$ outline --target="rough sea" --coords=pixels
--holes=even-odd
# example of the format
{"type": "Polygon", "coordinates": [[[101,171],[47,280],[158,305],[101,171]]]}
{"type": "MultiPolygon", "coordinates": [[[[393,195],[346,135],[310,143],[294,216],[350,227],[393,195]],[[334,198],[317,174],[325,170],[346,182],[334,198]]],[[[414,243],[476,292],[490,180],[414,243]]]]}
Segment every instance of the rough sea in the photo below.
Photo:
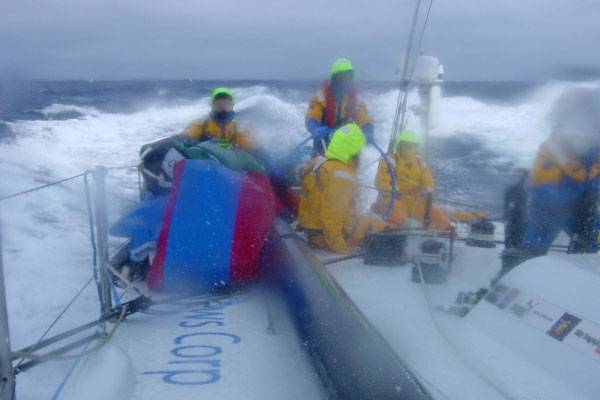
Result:
{"type": "MultiPolygon", "coordinates": [[[[58,178],[77,171],[73,168],[61,169],[63,163],[87,168],[101,161],[105,164],[135,163],[139,146],[145,142],[181,131],[189,121],[208,113],[208,94],[213,86],[222,85],[232,86],[237,94],[238,118],[254,130],[260,142],[267,151],[279,154],[289,151],[306,136],[303,117],[309,97],[319,86],[319,82],[243,81],[225,82],[181,80],[175,81],[25,81],[0,85],[0,153],[9,153],[16,158],[3,157],[3,175],[20,164],[22,169],[46,171],[39,179],[58,178]],[[43,155],[35,151],[43,149],[43,155]]],[[[438,201],[463,202],[498,213],[501,190],[513,178],[515,167],[528,165],[547,132],[544,115],[552,101],[567,84],[556,82],[544,84],[523,82],[448,82],[444,84],[440,124],[433,131],[427,146],[426,160],[433,169],[438,188],[438,201]]],[[[376,135],[381,146],[385,147],[388,140],[398,92],[394,83],[363,83],[359,84],[360,94],[375,119],[376,135]]],[[[27,177],[13,186],[1,185],[0,193],[5,194],[26,187],[27,177]]],[[[367,168],[375,156],[367,149],[363,162],[367,168]]],[[[414,116],[409,123],[419,129],[414,116]]],[[[415,103],[418,97],[414,94],[410,100],[415,103]]]]}
{"type": "MultiPolygon", "coordinates": [[[[240,122],[252,128],[264,150],[284,157],[309,135],[304,128],[304,117],[311,94],[318,89],[320,82],[244,81],[223,82],[188,80],[137,81],[38,81],[0,82],[0,197],[80,173],[97,165],[112,167],[132,166],[137,163],[140,145],[182,131],[191,120],[205,116],[209,110],[209,93],[214,86],[230,86],[236,92],[236,108],[240,122]]],[[[503,190],[515,180],[517,168],[529,167],[539,145],[549,133],[545,116],[553,102],[571,83],[555,81],[543,83],[511,82],[448,82],[444,84],[439,125],[431,132],[424,155],[433,172],[437,186],[435,201],[443,205],[488,211],[493,217],[501,214],[503,190]]],[[[58,186],[0,202],[1,231],[13,349],[33,343],[57,314],[90,276],[92,256],[82,178],[58,186]]],[[[388,143],[398,93],[397,84],[360,82],[359,95],[366,103],[374,119],[376,139],[383,148],[388,143]]],[[[111,221],[136,200],[138,183],[135,169],[110,170],[107,180],[111,221]]],[[[53,333],[86,322],[97,315],[96,289],[91,284],[53,333]]],[[[361,159],[362,205],[366,208],[374,195],[371,190],[379,156],[373,148],[366,148],[361,159]]],[[[42,382],[52,385],[63,373],[43,366],[42,382]]],[[[39,398],[31,385],[19,385],[21,398],[39,398]]],[[[410,115],[409,126],[418,131],[417,117],[410,115]]],[[[418,101],[417,93],[410,93],[409,107],[418,101]]],[[[25,383],[39,378],[22,377],[25,383]]]]}

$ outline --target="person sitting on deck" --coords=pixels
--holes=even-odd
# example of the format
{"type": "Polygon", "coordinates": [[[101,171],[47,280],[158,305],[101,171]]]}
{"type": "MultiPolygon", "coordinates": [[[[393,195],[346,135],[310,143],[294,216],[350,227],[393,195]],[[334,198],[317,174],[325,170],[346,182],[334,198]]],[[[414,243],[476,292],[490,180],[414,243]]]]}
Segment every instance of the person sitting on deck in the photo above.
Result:
{"type": "Polygon", "coordinates": [[[358,157],[366,141],[362,131],[357,124],[352,123],[335,130],[324,156],[317,156],[309,161],[302,172],[302,185],[298,218],[299,226],[307,233],[310,243],[316,247],[331,250],[338,253],[345,254],[351,249],[358,246],[369,230],[378,231],[384,229],[387,225],[383,220],[366,216],[358,215],[355,210],[355,205],[358,189],[356,173],[358,165],[358,157]]]}
{"type": "Polygon", "coordinates": [[[410,219],[420,221],[425,225],[426,215],[429,208],[429,221],[434,228],[439,231],[449,230],[451,221],[441,208],[431,204],[431,199],[434,189],[434,181],[429,168],[419,156],[420,138],[415,134],[409,131],[402,131],[396,141],[396,151],[385,159],[380,160],[376,177],[375,186],[378,191],[378,197],[371,210],[379,214],[387,214],[392,194],[392,180],[389,169],[393,168],[396,175],[396,186],[395,197],[388,220],[395,224],[402,225],[410,219]]]}
{"type": "Polygon", "coordinates": [[[306,127],[313,139],[313,155],[323,154],[335,130],[343,125],[354,122],[359,126],[367,137],[373,137],[373,123],[365,104],[358,99],[354,82],[354,70],[350,61],[345,58],[339,58],[334,61],[330,71],[330,79],[324,82],[319,90],[311,99],[305,119],[306,127]]]}
{"type": "Polygon", "coordinates": [[[242,130],[234,119],[235,115],[234,106],[234,95],[231,90],[223,87],[220,87],[213,90],[211,96],[211,112],[207,118],[194,121],[187,126],[184,133],[193,139],[200,141],[209,140],[214,140],[225,146],[237,147],[247,151],[251,151],[255,150],[256,146],[253,134],[246,130],[242,130]]]}

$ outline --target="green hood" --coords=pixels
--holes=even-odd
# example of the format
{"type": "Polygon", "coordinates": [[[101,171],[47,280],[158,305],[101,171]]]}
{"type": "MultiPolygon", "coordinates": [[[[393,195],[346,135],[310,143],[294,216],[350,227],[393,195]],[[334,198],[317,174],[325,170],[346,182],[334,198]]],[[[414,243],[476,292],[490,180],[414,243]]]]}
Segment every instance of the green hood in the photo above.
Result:
{"type": "Polygon", "coordinates": [[[354,123],[350,123],[340,128],[335,131],[325,154],[328,159],[332,159],[340,161],[346,164],[355,156],[360,153],[366,142],[364,135],[360,127],[354,123]]]}

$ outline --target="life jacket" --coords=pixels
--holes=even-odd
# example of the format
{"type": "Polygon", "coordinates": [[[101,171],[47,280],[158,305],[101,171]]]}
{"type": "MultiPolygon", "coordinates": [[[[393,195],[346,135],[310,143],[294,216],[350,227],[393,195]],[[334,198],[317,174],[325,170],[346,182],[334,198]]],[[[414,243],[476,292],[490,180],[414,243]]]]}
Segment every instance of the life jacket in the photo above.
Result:
{"type": "MultiPolygon", "coordinates": [[[[324,121],[328,127],[333,128],[338,126],[336,100],[332,90],[330,81],[325,81],[321,87],[325,97],[325,110],[324,121]]],[[[344,122],[353,122],[356,115],[357,105],[357,95],[355,87],[353,86],[346,95],[347,101],[347,114],[344,119],[341,114],[339,118],[344,120],[344,122]]],[[[341,108],[343,104],[343,98],[339,103],[341,108]]]]}

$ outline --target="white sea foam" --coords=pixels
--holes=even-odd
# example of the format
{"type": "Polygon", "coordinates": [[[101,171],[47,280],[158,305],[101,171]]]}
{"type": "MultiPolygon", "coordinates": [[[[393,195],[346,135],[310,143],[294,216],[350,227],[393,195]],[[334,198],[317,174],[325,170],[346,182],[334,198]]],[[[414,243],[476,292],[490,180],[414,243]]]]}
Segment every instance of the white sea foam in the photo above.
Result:
{"type": "MultiPolygon", "coordinates": [[[[86,211],[81,179],[61,186],[1,202],[4,257],[8,290],[12,340],[15,348],[33,342],[53,318],[91,274],[91,252],[89,243],[86,211]]],[[[92,169],[96,165],[117,166],[137,164],[140,145],[164,136],[180,132],[188,122],[206,114],[209,110],[207,97],[172,107],[152,106],[133,113],[107,113],[91,107],[63,104],[54,104],[41,110],[46,119],[15,121],[8,123],[17,140],[0,145],[1,196],[92,169]],[[76,113],[76,117],[64,119],[51,119],[59,114],[76,113]]],[[[441,122],[431,133],[431,140],[462,135],[476,139],[497,155],[497,160],[510,161],[518,165],[529,165],[538,146],[548,134],[545,115],[553,101],[565,87],[565,83],[551,83],[523,97],[515,104],[492,104],[469,97],[451,97],[443,99],[441,122]]],[[[309,101],[291,102],[264,86],[237,89],[237,109],[243,122],[253,127],[261,144],[270,151],[283,155],[308,135],[304,127],[304,113],[309,101]]],[[[374,117],[377,141],[384,148],[388,140],[398,92],[393,90],[380,94],[365,93],[364,97],[374,117]]],[[[108,183],[113,216],[136,196],[136,173],[132,170],[111,171],[108,183]]],[[[68,327],[89,320],[96,310],[95,291],[92,285],[66,320],[68,327]]],[[[362,180],[367,184],[374,176],[378,155],[374,149],[369,148],[364,152],[362,180]]],[[[39,393],[24,384],[19,389],[22,398],[39,398],[39,393]]],[[[62,370],[47,371],[43,380],[49,385],[57,381],[62,370]]],[[[33,378],[23,376],[22,382],[31,383],[33,378]]],[[[414,125],[416,118],[412,116],[409,124],[414,125]]],[[[411,102],[417,99],[413,92],[411,102]]]]}
{"type": "Polygon", "coordinates": [[[41,112],[46,118],[56,116],[62,114],[70,114],[74,113],[78,114],[82,116],[99,116],[100,112],[96,108],[92,107],[88,107],[75,105],[70,105],[64,104],[56,103],[42,109],[41,112]]]}

